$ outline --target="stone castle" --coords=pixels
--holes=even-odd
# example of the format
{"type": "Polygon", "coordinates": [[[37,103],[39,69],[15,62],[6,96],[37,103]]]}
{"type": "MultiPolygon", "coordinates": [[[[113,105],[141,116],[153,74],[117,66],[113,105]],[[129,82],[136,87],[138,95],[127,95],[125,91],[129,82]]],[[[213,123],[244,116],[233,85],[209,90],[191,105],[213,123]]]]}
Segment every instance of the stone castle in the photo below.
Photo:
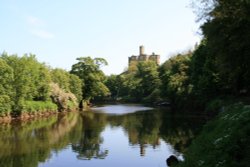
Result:
{"type": "Polygon", "coordinates": [[[139,54],[138,56],[132,55],[133,56],[129,57],[128,62],[129,60],[129,66],[133,65],[131,64],[136,64],[137,62],[144,61],[153,61],[157,63],[158,66],[160,63],[160,55],[156,55],[154,52],[150,55],[145,54],[144,52],[145,50],[144,51],[144,46],[140,46],[139,49],[139,54]]]}

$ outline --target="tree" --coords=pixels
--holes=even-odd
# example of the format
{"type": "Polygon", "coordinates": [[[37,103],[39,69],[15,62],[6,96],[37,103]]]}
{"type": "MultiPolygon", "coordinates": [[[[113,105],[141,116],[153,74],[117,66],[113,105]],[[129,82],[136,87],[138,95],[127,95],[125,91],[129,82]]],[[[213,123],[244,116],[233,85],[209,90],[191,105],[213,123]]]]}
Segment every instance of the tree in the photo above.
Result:
{"type": "Polygon", "coordinates": [[[82,98],[82,92],[83,84],[81,79],[77,76],[73,74],[71,74],[65,70],[57,68],[58,69],[53,69],[51,72],[52,77],[52,81],[55,83],[57,83],[60,88],[60,89],[64,90],[65,93],[73,93],[77,98],[79,103],[81,102],[82,98]]]}
{"type": "Polygon", "coordinates": [[[11,97],[13,93],[13,88],[11,82],[12,84],[13,78],[13,69],[9,66],[8,65],[4,60],[0,58],[0,94],[0,116],[5,115],[6,115],[10,114],[12,105],[11,98],[11,97]]]}
{"type": "Polygon", "coordinates": [[[239,94],[243,90],[249,93],[250,86],[250,61],[249,57],[250,49],[249,47],[250,43],[249,39],[250,37],[250,14],[249,10],[250,6],[250,0],[241,0],[237,1],[229,0],[203,0],[199,11],[200,15],[203,15],[206,20],[204,24],[201,26],[204,36],[207,41],[207,48],[209,48],[209,54],[214,56],[216,58],[218,69],[219,74],[221,78],[222,87],[226,92],[230,92],[233,94],[239,94]],[[207,6],[211,6],[208,9],[207,6]]]}
{"type": "Polygon", "coordinates": [[[48,100],[49,96],[49,88],[50,78],[49,74],[48,69],[45,65],[40,63],[36,60],[35,55],[29,54],[31,55],[25,55],[21,57],[19,57],[16,55],[10,55],[10,56],[6,53],[2,53],[1,57],[13,70],[13,79],[10,85],[12,85],[13,89],[13,93],[11,95],[11,100],[14,104],[12,110],[16,113],[20,113],[22,110],[25,101],[36,100],[48,100]]]}
{"type": "Polygon", "coordinates": [[[164,63],[160,68],[160,77],[162,81],[161,92],[162,90],[162,95],[169,98],[174,104],[178,102],[179,104],[180,99],[184,100],[187,96],[190,93],[191,89],[189,81],[189,76],[190,58],[193,54],[190,52],[186,54],[179,54],[171,58],[164,63]]]}
{"type": "Polygon", "coordinates": [[[121,84],[119,75],[110,75],[110,77],[109,75],[105,81],[105,84],[108,88],[110,92],[111,98],[113,99],[117,99],[118,95],[119,97],[119,93],[121,86],[122,82],[121,84]]]}
{"type": "Polygon", "coordinates": [[[81,79],[77,76],[73,74],[69,74],[69,84],[70,82],[69,88],[72,93],[77,97],[79,103],[80,101],[81,103],[82,97],[82,90],[84,87],[84,86],[81,79]]]}
{"type": "Polygon", "coordinates": [[[218,62],[216,57],[212,54],[210,54],[210,50],[212,50],[207,47],[207,41],[204,39],[198,47],[194,52],[192,58],[191,56],[190,71],[190,81],[192,85],[192,94],[195,96],[199,97],[199,101],[204,104],[205,103],[212,98],[222,92],[221,81],[221,79],[218,70],[218,62]]]}
{"type": "Polygon", "coordinates": [[[138,91],[139,89],[140,98],[142,99],[147,97],[152,94],[155,90],[159,88],[161,84],[161,81],[159,77],[158,67],[156,63],[152,61],[148,61],[144,62],[139,62],[137,66],[137,70],[138,69],[135,75],[136,78],[138,78],[139,82],[137,86],[138,91]]]}
{"type": "Polygon", "coordinates": [[[51,72],[52,80],[53,82],[58,84],[60,88],[64,90],[66,92],[70,92],[70,74],[66,71],[62,69],[56,68],[57,69],[53,69],[51,72]]]}
{"type": "Polygon", "coordinates": [[[92,59],[91,57],[79,57],[81,58],[77,58],[78,62],[72,66],[70,73],[73,74],[77,75],[82,81],[84,85],[83,92],[83,99],[87,101],[88,101],[97,97],[101,97],[109,95],[109,91],[105,84],[104,85],[105,76],[100,67],[104,65],[107,65],[107,61],[105,59],[101,58],[96,58],[92,59]]]}

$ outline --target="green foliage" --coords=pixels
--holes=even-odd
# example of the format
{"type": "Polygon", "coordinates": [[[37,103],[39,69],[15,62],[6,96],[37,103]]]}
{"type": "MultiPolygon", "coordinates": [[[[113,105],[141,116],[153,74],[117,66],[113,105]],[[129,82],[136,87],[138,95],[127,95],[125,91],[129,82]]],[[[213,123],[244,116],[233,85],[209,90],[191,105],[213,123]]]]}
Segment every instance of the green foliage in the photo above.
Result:
{"type": "Polygon", "coordinates": [[[6,95],[0,95],[0,116],[7,116],[9,115],[11,111],[12,103],[10,97],[6,95]]]}
{"type": "Polygon", "coordinates": [[[129,73],[122,74],[119,76],[122,82],[121,87],[120,85],[120,89],[119,98],[120,96],[123,100],[131,102],[136,102],[140,101],[140,98],[139,89],[137,89],[137,85],[138,86],[140,81],[139,79],[135,77],[135,73],[133,72],[127,72],[129,73]]]}
{"type": "Polygon", "coordinates": [[[75,105],[77,104],[72,101],[68,101],[67,104],[67,109],[69,110],[73,110],[77,108],[79,108],[75,105]]]}
{"type": "Polygon", "coordinates": [[[161,98],[160,97],[158,89],[161,85],[161,81],[159,77],[158,67],[156,63],[152,61],[148,61],[146,62],[141,62],[137,63],[132,66],[130,66],[129,70],[119,75],[112,75],[108,77],[105,83],[111,92],[111,97],[115,100],[120,100],[132,102],[140,102],[145,101],[143,102],[151,103],[156,102],[153,100],[157,100],[161,98]]]}
{"type": "Polygon", "coordinates": [[[167,97],[175,104],[180,101],[180,99],[185,100],[186,100],[185,97],[189,95],[191,93],[192,89],[192,85],[190,85],[190,78],[189,74],[190,62],[190,58],[193,54],[191,52],[182,55],[180,54],[171,58],[164,63],[160,68],[160,76],[162,80],[162,84],[161,88],[162,94],[163,97],[167,97]]]}
{"type": "Polygon", "coordinates": [[[76,64],[72,65],[71,73],[77,75],[82,81],[84,86],[83,89],[83,99],[86,100],[90,100],[95,98],[96,97],[103,97],[109,95],[109,91],[107,87],[106,87],[104,83],[105,77],[104,73],[101,71],[100,67],[103,65],[107,65],[107,63],[105,59],[99,58],[95,58],[93,59],[89,57],[81,57],[76,59],[79,61],[76,64]]]}
{"type": "Polygon", "coordinates": [[[13,71],[11,67],[9,66],[8,65],[4,60],[0,58],[0,116],[6,116],[10,114],[12,105],[11,97],[13,94],[13,88],[11,82],[12,84],[13,78],[13,71]]]}
{"type": "Polygon", "coordinates": [[[13,70],[1,57],[0,59],[0,94],[3,95],[3,94],[8,95],[10,96],[13,92],[13,89],[11,84],[13,80],[13,70]]]}
{"type": "Polygon", "coordinates": [[[219,65],[217,61],[217,58],[212,54],[210,54],[210,50],[212,50],[207,47],[207,41],[205,40],[204,39],[194,52],[192,58],[191,56],[190,71],[190,80],[192,87],[192,93],[195,97],[199,97],[199,99],[200,103],[204,105],[205,103],[213,98],[221,92],[222,92],[221,82],[221,78],[219,74],[219,68],[218,70],[219,65]]]}
{"type": "Polygon", "coordinates": [[[156,103],[162,101],[161,94],[161,93],[160,89],[157,89],[157,88],[152,91],[150,95],[144,98],[143,97],[143,102],[146,103],[150,103],[155,102],[156,103]]]}
{"type": "Polygon", "coordinates": [[[249,166],[250,155],[248,153],[250,149],[249,144],[250,140],[249,136],[250,128],[250,107],[239,104],[234,104],[236,105],[231,105],[225,108],[225,111],[219,114],[216,119],[209,122],[203,129],[201,133],[194,141],[191,146],[188,150],[188,152],[185,156],[185,161],[177,166],[182,167],[191,167],[195,166],[210,167],[218,166],[233,167],[238,167],[249,166]]]}
{"type": "MultiPolygon", "coordinates": [[[[41,112],[51,110],[55,111],[58,108],[55,108],[56,105],[49,102],[52,91],[50,86],[51,80],[58,84],[67,93],[71,94],[71,93],[75,94],[78,99],[79,103],[82,99],[82,81],[76,75],[70,74],[66,71],[61,69],[57,69],[51,70],[44,64],[38,62],[35,56],[31,54],[20,57],[16,55],[8,55],[7,53],[3,53],[0,58],[0,92],[1,96],[0,105],[0,112],[3,116],[7,114],[11,111],[13,115],[18,115],[24,112],[37,112],[40,110],[41,112]]],[[[78,106],[74,96],[70,95],[72,101],[74,101],[74,106],[78,106]]],[[[69,108],[72,108],[71,104],[69,108]]],[[[98,59],[98,64],[100,61],[98,59]]]]}
{"type": "Polygon", "coordinates": [[[52,80],[53,82],[58,84],[60,88],[64,90],[66,92],[70,92],[70,76],[69,76],[70,74],[66,71],[62,69],[56,68],[55,70],[54,68],[51,72],[52,80]]]}
{"type": "Polygon", "coordinates": [[[221,78],[221,87],[223,90],[232,94],[238,94],[242,90],[249,90],[250,86],[250,70],[250,62],[249,58],[250,48],[249,49],[250,41],[249,42],[250,34],[250,19],[249,21],[250,13],[249,11],[250,5],[249,1],[215,0],[215,4],[211,11],[208,15],[212,18],[202,25],[203,34],[207,40],[207,47],[209,50],[209,55],[213,55],[216,59],[217,63],[213,65],[218,66],[218,71],[221,78]]]}
{"type": "Polygon", "coordinates": [[[31,113],[48,112],[57,112],[58,110],[58,109],[57,105],[53,103],[50,101],[25,101],[23,107],[22,113],[26,113],[24,112],[31,113]]]}
{"type": "Polygon", "coordinates": [[[140,98],[143,98],[148,96],[156,89],[161,85],[161,81],[159,77],[158,67],[156,63],[152,61],[148,61],[146,62],[139,62],[137,66],[138,71],[137,69],[135,76],[139,81],[139,82],[136,89],[140,90],[138,91],[140,98]]]}
{"type": "Polygon", "coordinates": [[[77,76],[73,74],[69,74],[69,86],[70,92],[74,94],[77,98],[79,103],[80,102],[81,102],[83,93],[82,90],[82,89],[84,86],[81,79],[77,76]]]}
{"type": "Polygon", "coordinates": [[[108,88],[110,91],[111,95],[110,95],[112,99],[117,99],[119,97],[120,91],[122,87],[123,81],[121,76],[119,75],[110,75],[110,77],[109,75],[105,81],[105,84],[108,88]]]}
{"type": "MultiPolygon", "coordinates": [[[[10,78],[14,78],[10,80],[12,81],[8,81],[9,85],[10,88],[6,90],[8,92],[12,102],[13,102],[12,109],[12,110],[15,114],[20,112],[22,109],[24,101],[29,100],[40,100],[44,101],[49,100],[49,87],[50,77],[48,68],[43,64],[40,63],[36,60],[35,55],[29,54],[31,55],[25,55],[21,57],[19,57],[16,55],[9,55],[6,53],[1,54],[1,59],[5,61],[11,69],[8,71],[14,71],[9,73],[10,78]]],[[[8,73],[6,73],[4,76],[8,75],[8,73]]]]}
{"type": "Polygon", "coordinates": [[[219,98],[213,100],[207,103],[209,104],[206,104],[206,109],[204,110],[208,113],[212,113],[213,114],[217,113],[222,110],[223,107],[225,102],[223,100],[219,98]]]}
{"type": "Polygon", "coordinates": [[[79,103],[82,99],[82,90],[83,86],[81,79],[77,76],[66,71],[62,69],[56,68],[58,69],[55,69],[51,70],[52,81],[57,84],[58,84],[61,89],[66,93],[73,93],[77,98],[79,103]]]}

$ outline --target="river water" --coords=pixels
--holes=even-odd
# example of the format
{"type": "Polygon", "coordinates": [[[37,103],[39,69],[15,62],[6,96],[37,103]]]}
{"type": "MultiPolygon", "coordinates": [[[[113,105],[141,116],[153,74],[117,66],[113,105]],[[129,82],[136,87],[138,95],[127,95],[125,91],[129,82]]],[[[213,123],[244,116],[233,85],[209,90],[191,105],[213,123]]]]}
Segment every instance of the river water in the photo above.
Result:
{"type": "Polygon", "coordinates": [[[183,160],[183,154],[188,146],[199,130],[204,121],[200,118],[189,115],[172,113],[167,109],[156,109],[139,105],[123,105],[106,105],[93,108],[88,111],[55,115],[48,118],[40,118],[35,120],[22,122],[16,122],[9,124],[0,124],[0,167],[96,167],[136,167],[140,166],[147,167],[166,167],[166,158],[172,155],[176,155],[179,159],[183,160]]]}

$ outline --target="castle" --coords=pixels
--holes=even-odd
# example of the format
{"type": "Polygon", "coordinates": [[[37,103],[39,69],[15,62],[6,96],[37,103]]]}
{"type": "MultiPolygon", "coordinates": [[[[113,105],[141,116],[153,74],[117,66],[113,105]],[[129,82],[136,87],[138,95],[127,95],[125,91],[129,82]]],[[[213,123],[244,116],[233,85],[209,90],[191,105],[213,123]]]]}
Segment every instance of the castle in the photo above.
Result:
{"type": "Polygon", "coordinates": [[[132,55],[133,56],[129,57],[128,62],[129,60],[129,66],[133,65],[131,64],[136,64],[137,62],[144,61],[153,61],[157,63],[158,66],[160,63],[160,55],[156,55],[154,52],[150,55],[145,54],[144,51],[144,46],[140,46],[139,49],[139,54],[138,56],[132,55]]]}

